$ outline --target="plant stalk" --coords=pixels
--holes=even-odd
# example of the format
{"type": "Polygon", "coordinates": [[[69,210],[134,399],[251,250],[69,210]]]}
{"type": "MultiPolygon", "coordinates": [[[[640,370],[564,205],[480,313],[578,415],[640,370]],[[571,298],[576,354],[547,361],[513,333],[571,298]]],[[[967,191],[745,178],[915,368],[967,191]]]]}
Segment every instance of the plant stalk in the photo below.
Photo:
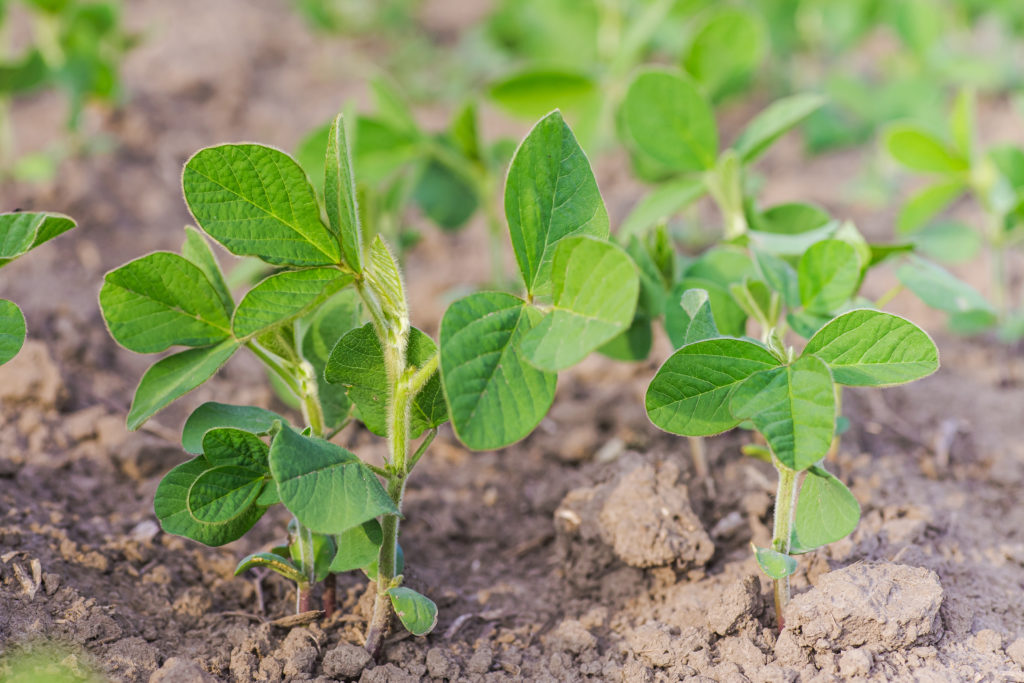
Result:
{"type": "MultiPolygon", "coordinates": [[[[797,494],[796,484],[798,472],[783,465],[777,458],[773,458],[774,464],[779,474],[779,482],[775,504],[772,550],[784,554],[789,555],[797,494]]],[[[785,627],[784,610],[790,600],[790,580],[788,576],[781,579],[774,579],[774,600],[779,632],[785,627]]]]}

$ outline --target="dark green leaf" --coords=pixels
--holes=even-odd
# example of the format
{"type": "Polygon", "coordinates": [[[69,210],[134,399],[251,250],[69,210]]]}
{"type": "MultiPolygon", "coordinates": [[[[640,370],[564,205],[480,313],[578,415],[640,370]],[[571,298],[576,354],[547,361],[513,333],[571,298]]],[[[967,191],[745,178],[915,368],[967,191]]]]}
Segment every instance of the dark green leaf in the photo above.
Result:
{"type": "Polygon", "coordinates": [[[235,336],[240,339],[249,339],[266,331],[285,324],[309,311],[353,281],[352,276],[335,268],[316,268],[305,270],[279,272],[264,279],[247,293],[239,303],[231,323],[235,336]]]}
{"type": "Polygon", "coordinates": [[[364,568],[377,560],[379,551],[383,538],[381,526],[376,520],[370,520],[361,525],[354,527],[335,537],[337,552],[330,566],[331,572],[338,573],[364,568]]]}
{"type": "Polygon", "coordinates": [[[208,402],[199,406],[187,419],[182,431],[182,445],[187,452],[194,454],[203,453],[203,438],[210,430],[229,427],[260,435],[269,433],[274,421],[286,421],[282,417],[271,411],[251,406],[239,406],[214,402],[208,402]]]}

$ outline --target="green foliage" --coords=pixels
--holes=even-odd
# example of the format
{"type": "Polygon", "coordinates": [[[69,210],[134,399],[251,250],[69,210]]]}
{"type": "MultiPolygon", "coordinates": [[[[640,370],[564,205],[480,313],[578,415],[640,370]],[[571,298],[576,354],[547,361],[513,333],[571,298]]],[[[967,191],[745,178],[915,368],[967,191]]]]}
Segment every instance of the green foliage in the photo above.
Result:
{"type": "Polygon", "coordinates": [[[437,624],[437,606],[431,600],[411,589],[404,587],[397,587],[389,590],[388,594],[396,614],[404,626],[412,633],[419,636],[428,634],[437,624]]]}

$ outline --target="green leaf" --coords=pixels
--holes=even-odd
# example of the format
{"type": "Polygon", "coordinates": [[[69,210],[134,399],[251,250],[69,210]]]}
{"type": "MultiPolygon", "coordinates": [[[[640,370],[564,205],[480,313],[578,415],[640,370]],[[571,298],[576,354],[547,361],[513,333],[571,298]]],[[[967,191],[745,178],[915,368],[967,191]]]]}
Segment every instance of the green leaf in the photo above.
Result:
{"type": "Polygon", "coordinates": [[[232,326],[235,336],[240,339],[249,339],[266,331],[285,324],[309,311],[352,282],[354,277],[335,268],[317,268],[313,269],[279,272],[264,279],[247,293],[239,303],[232,320],[232,326]]]}
{"type": "MultiPolygon", "coordinates": [[[[679,281],[669,296],[669,300],[681,300],[682,294],[689,290],[696,289],[705,290],[708,294],[712,312],[718,328],[722,335],[731,336],[739,336],[744,335],[747,315],[736,302],[727,288],[710,280],[693,277],[686,277],[679,281]]],[[[674,330],[670,333],[678,338],[680,331],[689,325],[689,319],[676,306],[666,305],[665,322],[666,330],[674,330]]]]}
{"type": "Polygon", "coordinates": [[[701,341],[684,346],[677,351],[661,366],[647,390],[645,404],[649,418],[659,428],[676,434],[688,436],[711,436],[735,427],[741,420],[730,413],[729,402],[735,391],[744,381],[760,372],[779,366],[780,361],[761,345],[747,340],[721,338],[701,341]]]}
{"type": "Polygon", "coordinates": [[[830,222],[831,218],[827,211],[813,204],[795,202],[776,205],[769,208],[759,214],[754,222],[753,228],[758,231],[776,234],[795,235],[809,232],[823,227],[830,222]]]}
{"type": "Polygon", "coordinates": [[[263,487],[263,476],[247,468],[235,465],[213,466],[201,474],[193,483],[188,492],[186,502],[189,513],[196,522],[207,524],[225,524],[245,515],[256,500],[263,487]]]}
{"type": "Polygon", "coordinates": [[[853,386],[886,386],[914,381],[935,372],[939,365],[938,350],[926,333],[908,320],[892,314],[868,309],[858,309],[838,316],[818,331],[810,340],[803,351],[804,356],[812,354],[827,363],[836,383],[853,386]]]}
{"type": "Polygon", "coordinates": [[[571,71],[542,68],[518,72],[499,80],[490,87],[489,96],[498,105],[513,115],[529,119],[541,117],[555,109],[573,110],[585,104],[597,94],[597,85],[593,79],[585,74],[571,71]]]}
{"type": "Polygon", "coordinates": [[[312,532],[307,529],[301,529],[297,520],[293,518],[288,524],[289,540],[287,547],[289,556],[293,564],[314,583],[322,581],[330,572],[331,563],[337,551],[337,547],[332,536],[312,532]]]}
{"type": "Polygon", "coordinates": [[[860,507],[858,501],[842,482],[820,466],[812,466],[808,471],[800,490],[794,518],[793,532],[801,552],[805,552],[831,543],[846,537],[855,529],[860,518],[860,507]]]}
{"type": "MultiPolygon", "coordinates": [[[[340,339],[332,351],[326,365],[325,376],[328,382],[346,387],[348,398],[358,407],[360,419],[369,430],[380,436],[387,435],[388,393],[388,379],[382,347],[372,324],[368,324],[350,331],[340,339]]],[[[415,438],[425,430],[436,427],[448,420],[447,411],[440,385],[440,376],[435,372],[413,400],[411,411],[410,437],[415,438]]],[[[430,337],[416,328],[411,328],[406,353],[407,363],[412,366],[423,366],[437,353],[437,347],[430,337]]]]}
{"type": "Polygon", "coordinates": [[[175,345],[199,347],[221,342],[231,336],[230,321],[217,292],[200,268],[185,258],[169,252],[155,252],[130,262],[106,274],[98,299],[110,332],[116,341],[126,348],[141,353],[159,352],[175,345]]]}
{"type": "Polygon", "coordinates": [[[361,314],[361,307],[358,294],[353,287],[342,291],[320,306],[304,326],[302,337],[302,355],[313,367],[317,381],[319,399],[324,412],[325,426],[329,429],[336,429],[349,417],[352,405],[345,388],[328,383],[325,377],[325,371],[331,351],[342,336],[359,325],[361,314]]]}
{"type": "Polygon", "coordinates": [[[253,568],[263,568],[272,570],[287,579],[297,584],[304,586],[308,584],[308,578],[288,559],[274,553],[263,552],[250,555],[242,559],[237,566],[234,573],[236,577],[253,568]]]}
{"type": "Polygon", "coordinates": [[[203,452],[203,438],[211,430],[223,428],[233,428],[254,434],[261,435],[269,433],[275,421],[286,421],[281,416],[268,410],[251,406],[239,406],[214,402],[208,402],[199,406],[187,419],[182,430],[182,446],[189,453],[198,454],[203,452]]]}
{"type": "MultiPolygon", "coordinates": [[[[395,564],[395,570],[394,575],[396,576],[403,573],[405,565],[404,552],[400,543],[396,543],[395,564]]],[[[375,558],[371,563],[361,568],[371,581],[377,581],[378,558],[375,558]]]]}
{"type": "Polygon", "coordinates": [[[909,169],[925,172],[943,174],[953,174],[968,170],[968,161],[929,132],[921,128],[910,125],[903,124],[892,126],[887,132],[884,140],[886,148],[894,159],[909,169]]]}
{"type": "Polygon", "coordinates": [[[324,150],[327,149],[330,132],[333,125],[333,120],[315,128],[308,132],[299,142],[294,152],[294,157],[305,172],[318,197],[324,199],[324,150]]]}
{"type": "Polygon", "coordinates": [[[199,268],[216,291],[227,316],[231,316],[234,310],[234,301],[216,258],[208,243],[200,231],[190,225],[185,227],[186,237],[181,249],[182,256],[199,268]]]}
{"type": "Polygon", "coordinates": [[[715,322],[711,302],[707,291],[702,289],[690,289],[685,291],[677,301],[673,299],[670,304],[672,315],[666,312],[665,327],[670,340],[675,348],[680,348],[688,344],[720,336],[715,322]]]}
{"type": "Polygon", "coordinates": [[[659,70],[641,72],[631,83],[622,106],[623,125],[631,142],[645,154],[676,172],[692,172],[708,170],[714,166],[717,155],[718,135],[711,107],[691,80],[675,73],[659,70]]]}
{"type": "Polygon", "coordinates": [[[974,94],[969,88],[963,88],[957,95],[950,118],[950,131],[958,154],[968,161],[972,158],[974,149],[975,127],[975,99],[974,94]]]}
{"type": "Polygon", "coordinates": [[[519,341],[519,350],[528,361],[540,369],[554,372],[570,367],[586,357],[589,353],[627,329],[632,322],[639,292],[639,280],[636,267],[625,251],[611,243],[585,236],[562,239],[556,248],[552,264],[553,300],[552,310],[519,341]]]}
{"type": "Polygon", "coordinates": [[[1017,191],[1024,189],[1024,150],[1010,145],[1002,145],[988,150],[988,155],[998,171],[1013,189],[1017,191]]]}
{"type": "Polygon", "coordinates": [[[325,202],[331,230],[339,241],[344,262],[356,273],[362,272],[362,236],[355,182],[343,115],[339,114],[335,119],[329,130],[325,171],[325,202]]]}
{"type": "Polygon", "coordinates": [[[0,299],[0,365],[8,362],[17,354],[23,345],[26,334],[26,324],[23,314],[17,305],[10,301],[0,299]]]}
{"type": "Polygon", "coordinates": [[[225,523],[219,524],[207,524],[196,522],[188,510],[187,501],[189,491],[197,479],[212,466],[204,457],[200,456],[175,467],[163,478],[157,488],[154,500],[154,511],[165,532],[187,537],[209,546],[220,546],[242,537],[263,515],[265,508],[252,505],[241,515],[225,523]]]}
{"type": "Polygon", "coordinates": [[[735,420],[751,420],[756,428],[762,433],[778,459],[787,467],[800,471],[817,463],[827,452],[834,436],[836,415],[835,388],[831,374],[825,362],[814,356],[804,355],[790,365],[763,371],[749,377],[732,395],[729,406],[735,420]]]}
{"type": "Polygon", "coordinates": [[[828,239],[815,244],[801,257],[798,268],[800,299],[806,309],[814,313],[828,313],[843,305],[856,293],[860,283],[861,264],[855,249],[846,242],[836,239],[828,239]]]}
{"type": "Polygon", "coordinates": [[[977,290],[939,266],[919,258],[911,258],[897,269],[896,274],[901,283],[909,289],[930,307],[952,314],[963,314],[975,312],[994,313],[994,309],[977,290]]]}
{"type": "Polygon", "coordinates": [[[782,579],[795,573],[797,568],[797,561],[792,557],[771,549],[755,547],[755,556],[760,567],[770,578],[777,580],[782,579]]]}
{"type": "Polygon", "coordinates": [[[821,96],[813,94],[799,94],[775,101],[762,111],[747,125],[733,145],[744,162],[751,163],[759,157],[779,138],[823,105],[825,101],[821,96]]]}
{"type": "Polygon", "coordinates": [[[215,467],[226,466],[240,467],[248,470],[259,476],[268,475],[268,447],[259,436],[247,431],[230,427],[220,427],[208,431],[204,434],[202,444],[204,457],[215,467]]]}
{"type": "Polygon", "coordinates": [[[716,12],[695,34],[682,61],[683,68],[699,82],[715,99],[734,90],[744,84],[758,66],[764,56],[766,45],[765,35],[761,25],[755,19],[755,14],[738,9],[726,8],[716,12]]]}
{"type": "Polygon", "coordinates": [[[453,427],[460,440],[472,450],[487,450],[501,448],[526,436],[541,420],[553,402],[557,375],[540,370],[528,363],[517,352],[520,341],[541,319],[541,314],[517,297],[502,293],[477,293],[456,301],[445,311],[440,328],[440,369],[453,427]]]}
{"type": "Polygon", "coordinates": [[[75,227],[74,220],[62,214],[48,213],[15,212],[0,214],[0,267],[19,256],[49,240],[75,227]]]}
{"type": "Polygon", "coordinates": [[[645,360],[649,355],[653,345],[653,339],[652,320],[645,314],[638,311],[629,328],[600,347],[598,352],[612,359],[627,362],[645,360]]]}
{"type": "MultiPolygon", "coordinates": [[[[413,198],[429,219],[445,230],[454,230],[462,226],[472,217],[479,205],[479,201],[476,187],[467,180],[465,176],[435,158],[429,158],[412,192],[413,198]]],[[[457,154],[453,149],[452,154],[457,154]]]]}
{"type": "Polygon", "coordinates": [[[705,194],[707,190],[703,180],[685,177],[670,180],[654,188],[638,202],[620,226],[616,234],[624,242],[632,236],[645,234],[649,229],[684,209],[705,194]]]}
{"type": "Polygon", "coordinates": [[[605,239],[609,234],[609,219],[588,160],[558,111],[550,114],[535,125],[517,150],[509,168],[505,191],[505,208],[511,239],[527,291],[531,294],[544,288],[550,281],[551,263],[558,240],[575,235],[589,235],[605,239]]]}
{"type": "Polygon", "coordinates": [[[370,520],[361,525],[354,527],[335,537],[337,551],[330,566],[330,572],[339,573],[364,568],[377,560],[380,547],[383,541],[383,536],[380,524],[375,520],[370,520]]]}
{"type": "Polygon", "coordinates": [[[17,61],[7,61],[0,64],[0,92],[7,96],[32,90],[45,84],[49,73],[45,59],[39,50],[33,48],[17,61]]]}
{"type": "Polygon", "coordinates": [[[128,430],[134,431],[157,412],[209,379],[233,354],[240,347],[236,341],[229,339],[214,346],[187,350],[164,358],[149,368],[143,376],[137,389],[127,419],[128,430]]]}
{"type": "Polygon", "coordinates": [[[797,272],[789,263],[769,253],[756,249],[752,249],[754,260],[760,275],[771,289],[779,293],[788,308],[797,308],[801,304],[799,285],[799,278],[797,272]]]}
{"type": "Polygon", "coordinates": [[[901,234],[909,234],[915,232],[930,221],[947,207],[965,191],[966,187],[964,182],[960,178],[949,181],[944,181],[928,186],[914,194],[904,205],[900,211],[897,221],[897,232],[901,234]]]}
{"type": "Polygon", "coordinates": [[[322,222],[314,191],[298,163],[280,150],[253,144],[211,146],[201,150],[186,163],[182,181],[186,201],[199,226],[233,254],[256,256],[269,263],[302,266],[334,265],[342,259],[338,240],[322,222]]]}
{"type": "Polygon", "coordinates": [[[264,507],[269,507],[281,503],[280,496],[276,482],[267,479],[266,484],[258,497],[257,496],[256,505],[264,507]]]}
{"type": "Polygon", "coordinates": [[[302,524],[314,532],[326,534],[339,534],[352,527],[384,514],[400,514],[376,476],[354,454],[339,446],[323,440],[304,436],[286,425],[275,437],[270,449],[269,458],[270,470],[277,483],[282,502],[302,524]]]}
{"type": "Polygon", "coordinates": [[[437,605],[429,599],[414,590],[404,587],[398,587],[387,590],[396,614],[402,623],[413,635],[424,636],[433,630],[437,622],[437,605]]]}

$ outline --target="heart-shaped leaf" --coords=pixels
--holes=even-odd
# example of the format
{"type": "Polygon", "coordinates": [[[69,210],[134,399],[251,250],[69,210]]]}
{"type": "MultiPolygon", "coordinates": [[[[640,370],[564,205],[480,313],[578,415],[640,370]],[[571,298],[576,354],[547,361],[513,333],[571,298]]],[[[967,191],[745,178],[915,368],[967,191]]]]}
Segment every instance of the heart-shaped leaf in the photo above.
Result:
{"type": "Polygon", "coordinates": [[[511,239],[526,288],[529,293],[543,291],[550,281],[551,264],[558,241],[571,235],[588,235],[603,238],[609,235],[609,219],[588,160],[559,112],[555,111],[539,121],[517,149],[510,166],[506,183],[504,204],[511,239]]]}
{"type": "Polygon", "coordinates": [[[673,433],[688,436],[709,436],[735,427],[741,420],[730,412],[729,404],[731,396],[742,383],[753,375],[779,366],[779,360],[761,345],[747,340],[721,338],[701,341],[684,346],[674,353],[661,367],[648,388],[645,403],[649,418],[657,427],[673,433]]]}
{"type": "Polygon", "coordinates": [[[235,465],[215,465],[197,477],[189,489],[186,502],[189,513],[196,522],[207,524],[224,524],[244,516],[255,502],[263,487],[263,476],[248,468],[235,465]]]}
{"type": "Polygon", "coordinates": [[[260,437],[248,431],[234,428],[216,428],[205,432],[202,443],[204,457],[214,466],[231,466],[244,468],[260,476],[268,475],[268,447],[260,437]]]}
{"type": "Polygon", "coordinates": [[[764,29],[756,18],[756,14],[736,8],[727,8],[715,11],[696,32],[682,61],[683,68],[697,80],[714,99],[733,91],[744,84],[759,64],[765,52],[766,42],[764,29]]]}
{"type": "Polygon", "coordinates": [[[225,523],[219,524],[206,524],[197,522],[189,512],[187,503],[188,493],[197,479],[212,466],[204,457],[200,456],[175,467],[162,479],[157,489],[154,500],[154,511],[165,532],[186,537],[210,546],[220,546],[242,537],[259,519],[265,511],[263,507],[252,505],[241,515],[225,523]]]}
{"type": "Polygon", "coordinates": [[[758,563],[762,570],[772,579],[779,580],[791,575],[797,570],[797,561],[793,557],[776,551],[771,549],[755,547],[755,556],[758,563]]]}
{"type": "Polygon", "coordinates": [[[574,365],[594,350],[629,327],[636,310],[639,282],[636,266],[624,251],[611,243],[585,236],[562,239],[556,249],[552,264],[553,304],[551,312],[523,337],[518,348],[527,360],[540,369],[554,372],[574,365]]]}
{"type": "Polygon", "coordinates": [[[270,470],[277,483],[282,502],[304,526],[317,533],[338,534],[383,514],[400,514],[376,476],[352,453],[341,447],[321,439],[304,436],[286,425],[275,437],[270,449],[269,458],[270,470]]]}
{"type": "Polygon", "coordinates": [[[206,148],[195,154],[186,164],[182,181],[186,201],[199,226],[232,253],[242,256],[251,255],[273,264],[306,266],[338,264],[342,257],[338,240],[322,222],[314,191],[299,164],[282,151],[255,144],[230,144],[206,148]]]}
{"type": "Polygon", "coordinates": [[[939,366],[938,351],[934,343],[925,332],[908,320],[892,314],[870,309],[859,309],[842,314],[821,328],[806,345],[804,355],[813,354],[829,365],[836,383],[854,386],[886,386],[905,383],[922,378],[936,371],[939,366]]]}
{"type": "Polygon", "coordinates": [[[537,369],[520,356],[517,350],[519,342],[541,319],[541,314],[517,297],[502,293],[477,293],[456,301],[445,311],[440,330],[440,369],[453,427],[460,440],[472,450],[487,450],[501,448],[523,438],[539,423],[550,407],[555,395],[556,374],[537,369]]]}
{"type": "Polygon", "coordinates": [[[794,518],[794,536],[801,552],[805,552],[845,538],[855,529],[860,518],[860,507],[858,501],[841,481],[821,467],[815,466],[809,469],[800,490],[794,518]]]}
{"type": "Polygon", "coordinates": [[[396,614],[402,623],[413,635],[424,636],[433,630],[437,622],[437,606],[430,599],[411,589],[404,587],[395,587],[387,591],[396,614]]]}
{"type": "Polygon", "coordinates": [[[859,285],[862,265],[854,248],[846,242],[838,239],[827,239],[812,245],[799,260],[798,273],[800,300],[808,311],[821,314],[830,313],[844,304],[855,294],[859,285]]]}

